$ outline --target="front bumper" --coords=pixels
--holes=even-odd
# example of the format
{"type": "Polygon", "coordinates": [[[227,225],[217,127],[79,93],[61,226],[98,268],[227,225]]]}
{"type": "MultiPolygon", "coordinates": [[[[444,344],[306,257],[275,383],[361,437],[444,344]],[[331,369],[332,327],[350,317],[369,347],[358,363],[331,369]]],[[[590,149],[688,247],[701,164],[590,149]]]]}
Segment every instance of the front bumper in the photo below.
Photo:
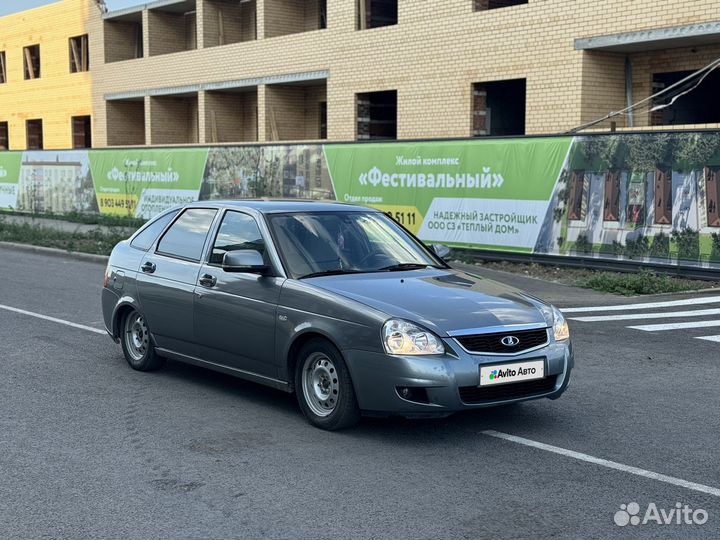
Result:
{"type": "MultiPolygon", "coordinates": [[[[469,354],[450,339],[445,345],[451,347],[456,356],[448,354],[441,356],[391,356],[381,353],[356,350],[343,351],[353,382],[360,409],[367,413],[383,415],[390,414],[421,417],[444,416],[458,411],[475,409],[540,398],[557,399],[567,388],[574,361],[571,341],[550,343],[546,346],[524,354],[495,356],[469,354]],[[545,360],[545,383],[518,387],[522,391],[510,391],[504,396],[473,402],[467,397],[479,384],[480,365],[504,364],[539,359],[545,360]],[[397,387],[424,388],[427,395],[427,403],[405,400],[397,392],[397,387]],[[465,401],[461,396],[461,387],[464,391],[465,401]]],[[[523,383],[508,383],[507,388],[523,383]]]]}

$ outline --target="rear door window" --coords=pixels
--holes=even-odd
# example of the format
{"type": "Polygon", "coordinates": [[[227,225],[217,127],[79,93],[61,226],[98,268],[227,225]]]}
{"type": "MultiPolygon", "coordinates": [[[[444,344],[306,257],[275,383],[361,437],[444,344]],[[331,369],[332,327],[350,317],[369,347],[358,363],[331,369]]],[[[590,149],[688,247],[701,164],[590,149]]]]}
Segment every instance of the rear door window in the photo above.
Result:
{"type": "Polygon", "coordinates": [[[193,261],[200,261],[205,242],[217,210],[213,209],[193,208],[185,210],[167,231],[159,242],[157,252],[161,254],[193,261]]]}
{"type": "Polygon", "coordinates": [[[131,242],[131,246],[142,251],[147,251],[153,245],[155,241],[169,223],[177,214],[179,210],[175,210],[161,216],[146,226],[131,242]]]}

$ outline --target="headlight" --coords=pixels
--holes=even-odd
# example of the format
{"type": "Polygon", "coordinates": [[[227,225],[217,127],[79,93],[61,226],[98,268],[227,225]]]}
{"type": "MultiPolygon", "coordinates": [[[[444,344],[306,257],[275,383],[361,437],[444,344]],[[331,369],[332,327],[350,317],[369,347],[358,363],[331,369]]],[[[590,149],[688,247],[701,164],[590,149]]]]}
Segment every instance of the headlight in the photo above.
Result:
{"type": "Polygon", "coordinates": [[[428,331],[410,322],[398,319],[391,319],[384,324],[383,329],[383,344],[387,354],[398,355],[433,355],[444,354],[445,350],[440,338],[428,331]]]}
{"type": "Polygon", "coordinates": [[[553,329],[555,341],[564,341],[570,339],[570,333],[568,324],[560,310],[553,306],[552,305],[553,319],[553,329]]]}

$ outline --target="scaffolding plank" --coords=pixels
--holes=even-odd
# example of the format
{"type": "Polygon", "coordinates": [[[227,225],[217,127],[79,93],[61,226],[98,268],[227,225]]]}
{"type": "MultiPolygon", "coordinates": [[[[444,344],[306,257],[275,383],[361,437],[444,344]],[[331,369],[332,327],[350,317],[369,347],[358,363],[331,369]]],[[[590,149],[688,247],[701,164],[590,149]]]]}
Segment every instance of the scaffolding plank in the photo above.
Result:
{"type": "Polygon", "coordinates": [[[82,67],[79,51],[78,51],[76,39],[70,39],[71,50],[72,54],[75,65],[75,72],[79,72],[83,70],[82,67]]]}
{"type": "Polygon", "coordinates": [[[367,0],[357,0],[359,8],[358,13],[359,11],[359,30],[363,30],[367,28],[367,0]]]}
{"type": "Polygon", "coordinates": [[[29,48],[25,48],[24,51],[28,74],[30,79],[36,79],[35,72],[35,68],[33,60],[29,48]]]}
{"type": "Polygon", "coordinates": [[[269,111],[270,115],[271,132],[272,140],[279,141],[279,134],[275,115],[274,108],[270,107],[269,111]]]}
{"type": "Polygon", "coordinates": [[[211,113],[211,142],[215,142],[214,143],[218,142],[219,136],[218,138],[217,117],[216,112],[214,109],[211,113]]]}
{"type": "Polygon", "coordinates": [[[225,45],[225,35],[224,18],[222,10],[218,10],[218,38],[220,46],[225,45]]]}

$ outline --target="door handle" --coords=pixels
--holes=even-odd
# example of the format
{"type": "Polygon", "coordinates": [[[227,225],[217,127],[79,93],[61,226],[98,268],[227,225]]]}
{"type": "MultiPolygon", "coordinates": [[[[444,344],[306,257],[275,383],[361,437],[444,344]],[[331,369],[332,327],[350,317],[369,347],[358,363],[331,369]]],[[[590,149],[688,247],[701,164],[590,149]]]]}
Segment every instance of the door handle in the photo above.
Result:
{"type": "Polygon", "coordinates": [[[142,272],[151,274],[155,272],[156,268],[155,264],[149,261],[145,263],[141,266],[141,268],[142,272]]]}
{"type": "Polygon", "coordinates": [[[208,274],[204,274],[204,275],[200,277],[199,282],[200,285],[208,288],[213,287],[216,285],[217,281],[216,277],[213,276],[208,274]]]}

